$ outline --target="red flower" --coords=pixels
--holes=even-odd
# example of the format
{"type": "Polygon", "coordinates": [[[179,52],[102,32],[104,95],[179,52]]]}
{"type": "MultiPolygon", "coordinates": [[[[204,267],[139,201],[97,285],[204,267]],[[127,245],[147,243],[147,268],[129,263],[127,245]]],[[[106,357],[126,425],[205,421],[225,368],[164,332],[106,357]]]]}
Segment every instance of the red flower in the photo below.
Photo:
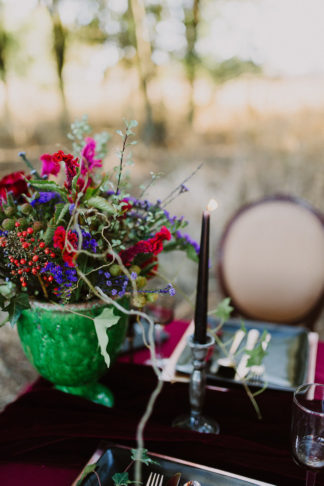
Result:
{"type": "Polygon", "coordinates": [[[131,247],[119,253],[122,260],[125,265],[129,265],[138,254],[143,253],[153,253],[155,256],[163,250],[163,240],[171,240],[171,234],[169,230],[164,226],[163,226],[159,232],[154,235],[154,237],[147,240],[141,240],[131,247]]]}
{"type": "Polygon", "coordinates": [[[151,244],[151,251],[155,256],[163,250],[163,241],[166,240],[170,240],[171,238],[171,234],[169,230],[164,226],[163,226],[159,232],[150,240],[149,240],[151,244]]]}
{"type": "Polygon", "coordinates": [[[51,155],[49,154],[43,154],[40,158],[43,164],[42,169],[42,175],[49,175],[51,174],[56,176],[60,170],[60,164],[62,161],[65,162],[66,174],[66,181],[64,185],[67,189],[71,189],[72,181],[77,172],[77,168],[79,167],[78,158],[73,158],[73,154],[66,154],[61,150],[51,155]]]}
{"type": "Polygon", "coordinates": [[[73,267],[75,264],[75,257],[76,253],[74,252],[70,252],[64,251],[62,255],[63,260],[71,267],[73,267]]]}
{"type": "Polygon", "coordinates": [[[76,252],[70,249],[71,245],[74,249],[77,249],[78,243],[78,239],[77,235],[73,232],[69,230],[67,237],[68,242],[65,248],[66,235],[66,231],[63,226],[59,226],[55,231],[53,238],[53,243],[54,248],[58,248],[64,250],[62,254],[63,261],[67,263],[70,266],[74,266],[75,258],[77,254],[76,252]]]}
{"type": "MultiPolygon", "coordinates": [[[[5,201],[7,200],[7,195],[10,191],[16,198],[22,194],[28,195],[28,190],[24,172],[19,170],[18,172],[14,172],[4,177],[0,181],[0,198],[5,201]]],[[[27,175],[27,179],[31,178],[27,175]]]]}
{"type": "Polygon", "coordinates": [[[122,214],[121,218],[124,219],[126,218],[127,214],[127,213],[133,206],[127,198],[125,198],[121,201],[122,205],[122,214]]]}
{"type": "Polygon", "coordinates": [[[54,245],[54,248],[58,248],[62,250],[64,248],[65,242],[65,238],[66,232],[64,227],[62,226],[60,226],[56,228],[53,238],[54,245]]]}

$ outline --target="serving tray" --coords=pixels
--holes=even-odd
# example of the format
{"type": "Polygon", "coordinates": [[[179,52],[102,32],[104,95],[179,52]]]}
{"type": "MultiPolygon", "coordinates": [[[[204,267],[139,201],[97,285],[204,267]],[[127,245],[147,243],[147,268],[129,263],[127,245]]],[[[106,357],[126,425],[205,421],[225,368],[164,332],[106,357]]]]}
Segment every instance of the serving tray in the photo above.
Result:
{"type": "MultiPolygon", "coordinates": [[[[292,391],[301,384],[314,379],[316,353],[318,337],[317,333],[311,333],[306,329],[302,327],[275,324],[256,321],[249,321],[245,320],[244,325],[247,331],[252,328],[256,328],[260,331],[260,335],[265,330],[271,334],[271,340],[267,350],[268,353],[263,361],[265,368],[264,381],[270,389],[278,389],[288,391],[292,391]]],[[[214,361],[224,356],[224,354],[218,345],[216,344],[208,363],[207,372],[207,383],[214,384],[230,384],[241,383],[233,378],[223,377],[211,372],[210,369],[214,361]]],[[[192,361],[190,347],[184,342],[183,347],[180,353],[178,347],[178,355],[175,367],[176,372],[186,375],[190,375],[192,370],[192,361]]],[[[224,324],[221,330],[220,338],[224,344],[228,343],[227,350],[234,334],[242,325],[243,320],[235,319],[231,319],[224,324]]],[[[214,329],[220,324],[216,319],[209,319],[209,328],[214,329]]],[[[246,343],[246,337],[242,342],[238,351],[238,361],[240,357],[240,352],[244,347],[246,343]]]]}
{"type": "MultiPolygon", "coordinates": [[[[216,469],[170,457],[153,453],[149,453],[148,455],[158,464],[142,465],[142,485],[144,485],[151,471],[152,472],[162,473],[165,477],[164,483],[177,472],[181,472],[181,485],[192,479],[198,481],[204,486],[244,486],[276,486],[272,483],[267,483],[227,472],[222,470],[216,469]]],[[[97,462],[97,466],[96,471],[99,477],[102,486],[115,486],[112,477],[115,473],[123,472],[131,462],[131,452],[129,448],[112,444],[106,444],[96,451],[93,458],[89,461],[89,465],[97,462]],[[100,458],[98,463],[98,455],[100,458]]],[[[98,486],[98,480],[96,474],[91,474],[82,481],[82,486],[98,486]]],[[[133,469],[131,466],[128,471],[130,480],[133,480],[133,469]]],[[[77,480],[71,485],[76,486],[77,480]]]]}

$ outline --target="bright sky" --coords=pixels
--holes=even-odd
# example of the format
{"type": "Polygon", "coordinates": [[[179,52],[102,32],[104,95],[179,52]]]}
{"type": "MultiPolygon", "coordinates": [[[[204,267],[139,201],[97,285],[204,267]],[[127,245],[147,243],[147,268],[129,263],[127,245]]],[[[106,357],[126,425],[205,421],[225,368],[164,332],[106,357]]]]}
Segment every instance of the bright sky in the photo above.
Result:
{"type": "MultiPolygon", "coordinates": [[[[244,59],[251,59],[263,65],[266,73],[273,75],[302,75],[324,73],[324,57],[323,53],[324,39],[324,0],[211,0],[207,2],[202,2],[203,7],[202,15],[207,27],[198,43],[198,51],[213,60],[225,59],[234,56],[238,56],[244,59]]],[[[161,22],[156,29],[157,41],[161,50],[171,51],[177,48],[184,48],[185,36],[183,25],[179,16],[179,3],[168,0],[164,0],[169,4],[171,17],[168,22],[161,22]]],[[[25,18],[37,4],[37,0],[4,0],[6,7],[8,26],[16,26],[24,22],[25,18]]],[[[67,23],[72,23],[78,7],[76,0],[65,0],[61,13],[67,23]]],[[[116,11],[120,9],[121,5],[128,4],[123,0],[109,0],[112,7],[116,6],[116,11]]],[[[162,62],[168,62],[168,56],[161,56],[162,62]]],[[[111,65],[117,62],[118,58],[113,62],[106,61],[111,65]]],[[[153,0],[146,0],[146,2],[154,3],[153,0]]],[[[190,0],[182,0],[184,4],[190,0]]],[[[105,55],[111,56],[107,50],[105,55]]],[[[86,11],[83,17],[87,17],[86,11]]]]}
{"type": "Polygon", "coordinates": [[[219,0],[215,2],[211,2],[204,15],[211,20],[209,35],[199,43],[200,52],[221,53],[221,57],[226,58],[236,55],[253,60],[264,65],[267,71],[272,74],[301,75],[319,73],[324,73],[324,57],[323,53],[324,39],[324,0],[219,0]],[[217,16],[217,11],[222,14],[217,16]]]}

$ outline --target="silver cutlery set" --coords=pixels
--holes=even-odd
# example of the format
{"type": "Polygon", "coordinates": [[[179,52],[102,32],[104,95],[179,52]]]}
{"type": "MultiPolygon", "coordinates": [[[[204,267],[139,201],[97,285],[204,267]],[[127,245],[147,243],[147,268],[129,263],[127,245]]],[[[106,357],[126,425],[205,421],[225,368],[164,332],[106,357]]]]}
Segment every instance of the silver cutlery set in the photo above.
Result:
{"type": "MultiPolygon", "coordinates": [[[[251,383],[256,384],[261,382],[264,375],[265,369],[264,365],[258,365],[248,366],[249,352],[255,348],[260,336],[260,332],[256,329],[250,329],[247,334],[246,341],[243,352],[241,353],[239,361],[237,361],[236,354],[246,334],[242,329],[238,329],[235,334],[227,356],[216,360],[211,364],[209,372],[211,373],[224,378],[231,378],[238,382],[245,378],[247,378],[251,383]]],[[[271,334],[267,333],[266,337],[262,342],[262,347],[265,352],[271,339],[271,334]]]]}
{"type": "MultiPolygon", "coordinates": [[[[253,350],[259,341],[260,335],[259,330],[252,328],[247,333],[242,329],[238,329],[235,333],[229,350],[227,355],[212,362],[209,371],[216,375],[228,378],[232,378],[236,381],[240,382],[246,377],[250,384],[257,384],[262,383],[266,367],[262,364],[258,365],[248,366],[248,362],[250,356],[249,352],[253,350]],[[242,343],[246,336],[246,341],[244,345],[242,343]],[[242,351],[238,351],[242,344],[242,351]]],[[[181,473],[175,473],[165,484],[165,475],[151,472],[145,486],[201,486],[200,482],[193,480],[189,481],[180,485],[181,473]]],[[[268,331],[261,343],[263,351],[266,351],[271,339],[271,335],[268,331]]]]}

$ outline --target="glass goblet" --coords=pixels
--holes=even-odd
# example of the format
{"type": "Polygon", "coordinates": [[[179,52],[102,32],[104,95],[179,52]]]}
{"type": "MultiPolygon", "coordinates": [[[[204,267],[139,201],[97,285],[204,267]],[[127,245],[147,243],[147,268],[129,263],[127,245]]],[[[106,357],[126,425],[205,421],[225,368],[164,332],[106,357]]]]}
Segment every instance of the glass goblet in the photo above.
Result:
{"type": "Polygon", "coordinates": [[[305,384],[300,386],[295,390],[293,400],[291,435],[291,448],[293,457],[297,464],[306,469],[306,486],[315,486],[317,472],[324,468],[324,384],[315,384],[305,384]]]}
{"type": "Polygon", "coordinates": [[[173,300],[163,299],[167,301],[163,303],[156,303],[147,305],[145,310],[148,315],[154,320],[156,351],[157,367],[163,368],[164,364],[164,360],[162,348],[163,340],[162,333],[163,335],[163,328],[174,320],[174,297],[173,300]]]}

